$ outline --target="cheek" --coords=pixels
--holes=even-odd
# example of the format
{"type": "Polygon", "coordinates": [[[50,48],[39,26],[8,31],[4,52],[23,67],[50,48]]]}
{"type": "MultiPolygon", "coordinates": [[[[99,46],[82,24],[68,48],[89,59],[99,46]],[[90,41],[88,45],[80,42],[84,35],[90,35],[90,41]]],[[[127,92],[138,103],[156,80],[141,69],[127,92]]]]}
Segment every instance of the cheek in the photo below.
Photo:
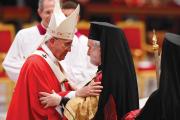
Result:
{"type": "Polygon", "coordinates": [[[56,50],[58,54],[61,54],[63,49],[62,50],[62,46],[60,44],[56,44],[56,50]]]}
{"type": "Polygon", "coordinates": [[[101,59],[101,54],[99,52],[95,52],[94,54],[94,58],[98,63],[101,59]]]}
{"type": "Polygon", "coordinates": [[[69,48],[63,45],[64,46],[59,46],[59,51],[61,51],[61,55],[64,56],[64,54],[66,54],[68,52],[69,48]]]}
{"type": "Polygon", "coordinates": [[[49,18],[50,20],[51,16],[49,13],[44,13],[43,15],[44,19],[48,20],[49,18]]]}
{"type": "Polygon", "coordinates": [[[90,54],[92,60],[95,61],[96,61],[97,57],[97,56],[96,52],[93,52],[93,50],[90,54]]]}
{"type": "Polygon", "coordinates": [[[97,55],[93,54],[92,54],[91,53],[90,58],[91,63],[97,66],[99,63],[99,59],[98,61],[97,55]]]}
{"type": "Polygon", "coordinates": [[[47,15],[45,11],[43,11],[42,14],[43,17],[46,17],[47,15]]]}
{"type": "Polygon", "coordinates": [[[99,54],[98,59],[98,63],[101,63],[101,56],[99,54]]]}
{"type": "Polygon", "coordinates": [[[101,53],[99,51],[98,56],[98,57],[101,61],[101,53]]]}
{"type": "Polygon", "coordinates": [[[50,19],[51,18],[46,15],[43,15],[42,18],[44,22],[49,23],[50,19]]]}
{"type": "Polygon", "coordinates": [[[46,15],[45,17],[46,21],[50,21],[51,16],[50,15],[46,15]]]}

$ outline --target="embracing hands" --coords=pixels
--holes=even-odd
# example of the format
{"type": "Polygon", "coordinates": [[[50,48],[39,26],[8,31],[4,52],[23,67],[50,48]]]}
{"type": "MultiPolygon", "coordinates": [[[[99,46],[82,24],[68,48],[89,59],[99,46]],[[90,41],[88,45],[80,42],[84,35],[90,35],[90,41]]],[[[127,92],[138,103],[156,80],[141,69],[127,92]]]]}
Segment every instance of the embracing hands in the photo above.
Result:
{"type": "Polygon", "coordinates": [[[101,82],[96,82],[92,81],[90,84],[76,91],[76,96],[79,97],[84,97],[93,96],[97,96],[101,93],[103,86],[101,86],[101,82]]]}
{"type": "Polygon", "coordinates": [[[40,97],[40,101],[43,106],[44,104],[44,108],[55,106],[59,105],[61,100],[61,96],[60,96],[53,90],[52,89],[52,93],[42,92],[38,93],[43,97],[40,97]]]}

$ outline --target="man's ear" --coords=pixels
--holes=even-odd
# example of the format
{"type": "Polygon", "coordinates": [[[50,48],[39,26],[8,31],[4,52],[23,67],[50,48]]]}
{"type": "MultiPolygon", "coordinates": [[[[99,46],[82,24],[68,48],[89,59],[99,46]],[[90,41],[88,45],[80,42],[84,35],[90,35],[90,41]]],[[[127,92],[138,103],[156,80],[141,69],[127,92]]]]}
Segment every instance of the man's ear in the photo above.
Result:
{"type": "Polygon", "coordinates": [[[42,9],[41,11],[39,7],[37,10],[38,15],[41,17],[41,15],[42,9]]]}

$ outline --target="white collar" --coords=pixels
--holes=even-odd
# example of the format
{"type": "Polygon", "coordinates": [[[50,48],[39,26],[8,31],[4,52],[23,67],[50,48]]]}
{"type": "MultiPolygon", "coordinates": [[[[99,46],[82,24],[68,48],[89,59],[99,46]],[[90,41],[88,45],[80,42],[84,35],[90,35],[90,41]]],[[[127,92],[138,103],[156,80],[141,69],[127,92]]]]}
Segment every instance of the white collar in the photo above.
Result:
{"type": "Polygon", "coordinates": [[[43,43],[42,48],[48,55],[51,60],[57,65],[58,65],[58,60],[53,54],[49,48],[48,48],[46,44],[44,44],[43,43]]]}

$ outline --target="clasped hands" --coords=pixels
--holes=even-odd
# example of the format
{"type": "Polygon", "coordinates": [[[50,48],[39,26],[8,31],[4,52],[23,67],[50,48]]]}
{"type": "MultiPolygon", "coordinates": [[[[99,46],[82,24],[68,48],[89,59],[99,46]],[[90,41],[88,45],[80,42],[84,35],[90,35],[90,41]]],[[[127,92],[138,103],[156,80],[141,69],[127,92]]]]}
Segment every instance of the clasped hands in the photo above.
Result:
{"type": "MultiPolygon", "coordinates": [[[[97,96],[101,93],[103,86],[102,87],[101,82],[94,82],[94,80],[92,80],[88,85],[83,87],[83,88],[76,90],[75,96],[78,97],[82,97],[97,96]]],[[[60,104],[62,97],[55,92],[56,91],[52,90],[52,93],[43,92],[39,92],[40,96],[39,101],[40,99],[41,104],[44,105],[44,108],[56,106],[60,104]]]]}

